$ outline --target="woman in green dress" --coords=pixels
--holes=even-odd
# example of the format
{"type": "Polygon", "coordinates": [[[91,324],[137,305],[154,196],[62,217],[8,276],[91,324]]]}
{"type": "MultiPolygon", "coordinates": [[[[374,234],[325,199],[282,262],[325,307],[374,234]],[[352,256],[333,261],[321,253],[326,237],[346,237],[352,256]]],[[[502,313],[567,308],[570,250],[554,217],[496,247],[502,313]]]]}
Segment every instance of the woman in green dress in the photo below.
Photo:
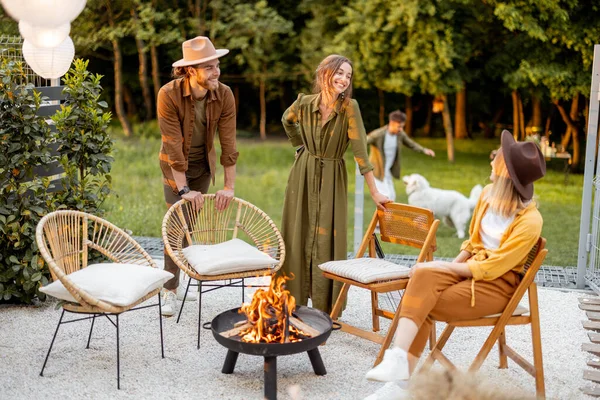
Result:
{"type": "Polygon", "coordinates": [[[314,307],[329,313],[337,297],[341,285],[323,277],[318,265],[331,260],[342,260],[347,258],[347,196],[348,180],[344,156],[345,152],[350,145],[362,174],[365,178],[372,198],[378,208],[383,209],[390,200],[376,189],[372,166],[368,161],[366,133],[357,101],[352,99],[352,64],[348,58],[337,55],[329,55],[317,67],[313,95],[299,95],[297,100],[283,114],[282,123],[292,145],[297,147],[296,158],[291,170],[285,194],[282,223],[282,232],[286,247],[286,258],[283,268],[283,273],[296,276],[285,284],[298,303],[305,305],[310,297],[314,307]]]}

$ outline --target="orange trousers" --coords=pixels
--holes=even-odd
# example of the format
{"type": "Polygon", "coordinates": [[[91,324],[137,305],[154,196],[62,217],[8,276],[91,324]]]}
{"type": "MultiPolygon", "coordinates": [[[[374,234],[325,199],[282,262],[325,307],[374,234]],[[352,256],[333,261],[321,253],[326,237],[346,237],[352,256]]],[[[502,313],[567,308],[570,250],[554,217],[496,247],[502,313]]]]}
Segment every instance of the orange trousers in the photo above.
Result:
{"type": "Polygon", "coordinates": [[[431,268],[422,268],[415,271],[408,284],[401,302],[400,317],[408,318],[415,322],[419,330],[408,352],[416,357],[420,356],[428,340],[433,320],[440,321],[451,321],[465,320],[483,317],[490,314],[501,313],[505,308],[521,280],[520,274],[510,271],[499,278],[491,281],[475,281],[474,286],[475,305],[471,307],[472,293],[472,281],[449,271],[431,268]]]}

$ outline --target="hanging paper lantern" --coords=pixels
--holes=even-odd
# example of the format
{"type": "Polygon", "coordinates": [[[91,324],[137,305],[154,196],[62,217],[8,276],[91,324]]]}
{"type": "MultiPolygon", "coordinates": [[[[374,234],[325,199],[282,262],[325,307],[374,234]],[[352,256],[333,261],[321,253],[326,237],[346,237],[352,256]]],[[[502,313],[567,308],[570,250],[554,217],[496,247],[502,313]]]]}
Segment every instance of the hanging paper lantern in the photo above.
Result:
{"type": "Polygon", "coordinates": [[[27,40],[24,41],[22,51],[25,60],[35,73],[46,79],[55,79],[64,75],[70,68],[74,55],[74,46],[70,37],[68,37],[55,48],[41,48],[35,46],[27,40]]]}
{"type": "Polygon", "coordinates": [[[36,47],[45,48],[52,48],[57,46],[64,41],[69,34],[70,30],[70,23],[67,23],[54,28],[43,27],[39,26],[33,26],[28,22],[22,19],[19,23],[19,30],[22,37],[36,47]]]}
{"type": "Polygon", "coordinates": [[[18,21],[25,20],[33,26],[56,27],[69,23],[79,15],[85,6],[86,0],[0,0],[6,12],[14,19],[18,21]]]}

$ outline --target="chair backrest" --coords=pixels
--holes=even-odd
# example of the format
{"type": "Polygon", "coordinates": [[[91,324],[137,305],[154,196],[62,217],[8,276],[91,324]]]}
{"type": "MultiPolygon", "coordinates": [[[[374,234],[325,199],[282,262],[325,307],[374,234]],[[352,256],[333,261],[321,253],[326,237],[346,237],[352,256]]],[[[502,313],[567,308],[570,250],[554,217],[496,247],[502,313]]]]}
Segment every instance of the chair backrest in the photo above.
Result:
{"type": "Polygon", "coordinates": [[[192,202],[181,200],[171,206],[165,215],[162,226],[162,234],[164,243],[168,251],[178,255],[174,260],[178,265],[186,260],[182,252],[184,247],[194,244],[217,244],[236,238],[243,240],[254,245],[261,251],[279,261],[276,271],[280,268],[285,258],[285,246],[282,236],[275,224],[267,214],[249,202],[235,197],[226,210],[220,211],[216,209],[215,194],[204,195],[204,205],[200,210],[196,210],[192,202]]]}
{"type": "Polygon", "coordinates": [[[369,246],[370,256],[373,257],[372,250],[373,234],[377,225],[379,225],[380,233],[380,237],[382,241],[413,247],[421,250],[416,262],[420,262],[433,259],[433,253],[436,249],[436,234],[439,223],[431,210],[399,203],[388,203],[385,210],[376,210],[366,232],[356,257],[362,257],[368,245],[369,246]]]}
{"type": "MultiPolygon", "coordinates": [[[[545,247],[546,239],[541,236],[536,243],[532,248],[528,254],[527,259],[524,265],[524,270],[522,271],[522,275],[526,274],[532,265],[534,261],[538,255],[545,247]]],[[[535,272],[536,275],[541,265],[541,262],[540,264],[535,272]]]]}
{"type": "Polygon", "coordinates": [[[48,264],[53,279],[56,280],[64,276],[88,266],[89,249],[96,250],[100,253],[114,262],[154,266],[154,262],[144,249],[130,236],[126,232],[107,221],[103,219],[84,212],[68,210],[60,210],[48,214],[39,221],[36,230],[36,241],[41,255],[48,264]]]}

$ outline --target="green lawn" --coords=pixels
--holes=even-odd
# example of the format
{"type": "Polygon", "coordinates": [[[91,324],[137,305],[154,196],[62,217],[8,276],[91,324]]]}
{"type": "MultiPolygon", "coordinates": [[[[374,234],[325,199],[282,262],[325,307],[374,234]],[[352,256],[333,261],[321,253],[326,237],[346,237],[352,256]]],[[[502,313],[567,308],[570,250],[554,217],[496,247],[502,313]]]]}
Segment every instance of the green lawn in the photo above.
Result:
{"type": "MultiPolygon", "coordinates": [[[[162,218],[166,210],[163,199],[161,177],[158,161],[160,138],[143,137],[136,139],[117,138],[115,145],[113,172],[113,193],[106,202],[106,218],[117,225],[131,230],[137,236],[159,236],[162,218]]],[[[288,174],[293,161],[294,153],[287,141],[278,140],[262,142],[247,139],[239,141],[239,156],[235,195],[249,201],[265,211],[279,225],[281,221],[282,206],[288,174]]],[[[547,246],[550,251],[544,264],[568,266],[576,264],[583,175],[570,175],[568,185],[564,185],[564,175],[561,171],[563,165],[556,165],[536,187],[536,198],[545,221],[543,234],[548,240],[547,246]]],[[[457,190],[467,195],[474,184],[486,185],[490,170],[488,156],[490,151],[498,146],[498,140],[456,141],[456,162],[450,165],[446,160],[444,139],[418,139],[420,143],[435,150],[438,157],[434,159],[404,149],[402,174],[420,173],[428,179],[433,187],[457,190]]],[[[436,256],[451,257],[456,254],[462,241],[454,236],[454,230],[442,225],[438,232],[438,249],[436,256]]],[[[352,252],[353,242],[352,236],[354,201],[354,163],[349,150],[346,155],[349,175],[349,225],[348,250],[352,252]]],[[[365,197],[365,226],[374,210],[374,206],[368,193],[365,197]]],[[[406,202],[407,198],[401,181],[396,181],[397,201],[406,202]]],[[[211,187],[210,193],[223,186],[222,170],[219,166],[215,187],[211,187]]],[[[410,252],[385,244],[384,250],[391,253],[410,252]]]]}

